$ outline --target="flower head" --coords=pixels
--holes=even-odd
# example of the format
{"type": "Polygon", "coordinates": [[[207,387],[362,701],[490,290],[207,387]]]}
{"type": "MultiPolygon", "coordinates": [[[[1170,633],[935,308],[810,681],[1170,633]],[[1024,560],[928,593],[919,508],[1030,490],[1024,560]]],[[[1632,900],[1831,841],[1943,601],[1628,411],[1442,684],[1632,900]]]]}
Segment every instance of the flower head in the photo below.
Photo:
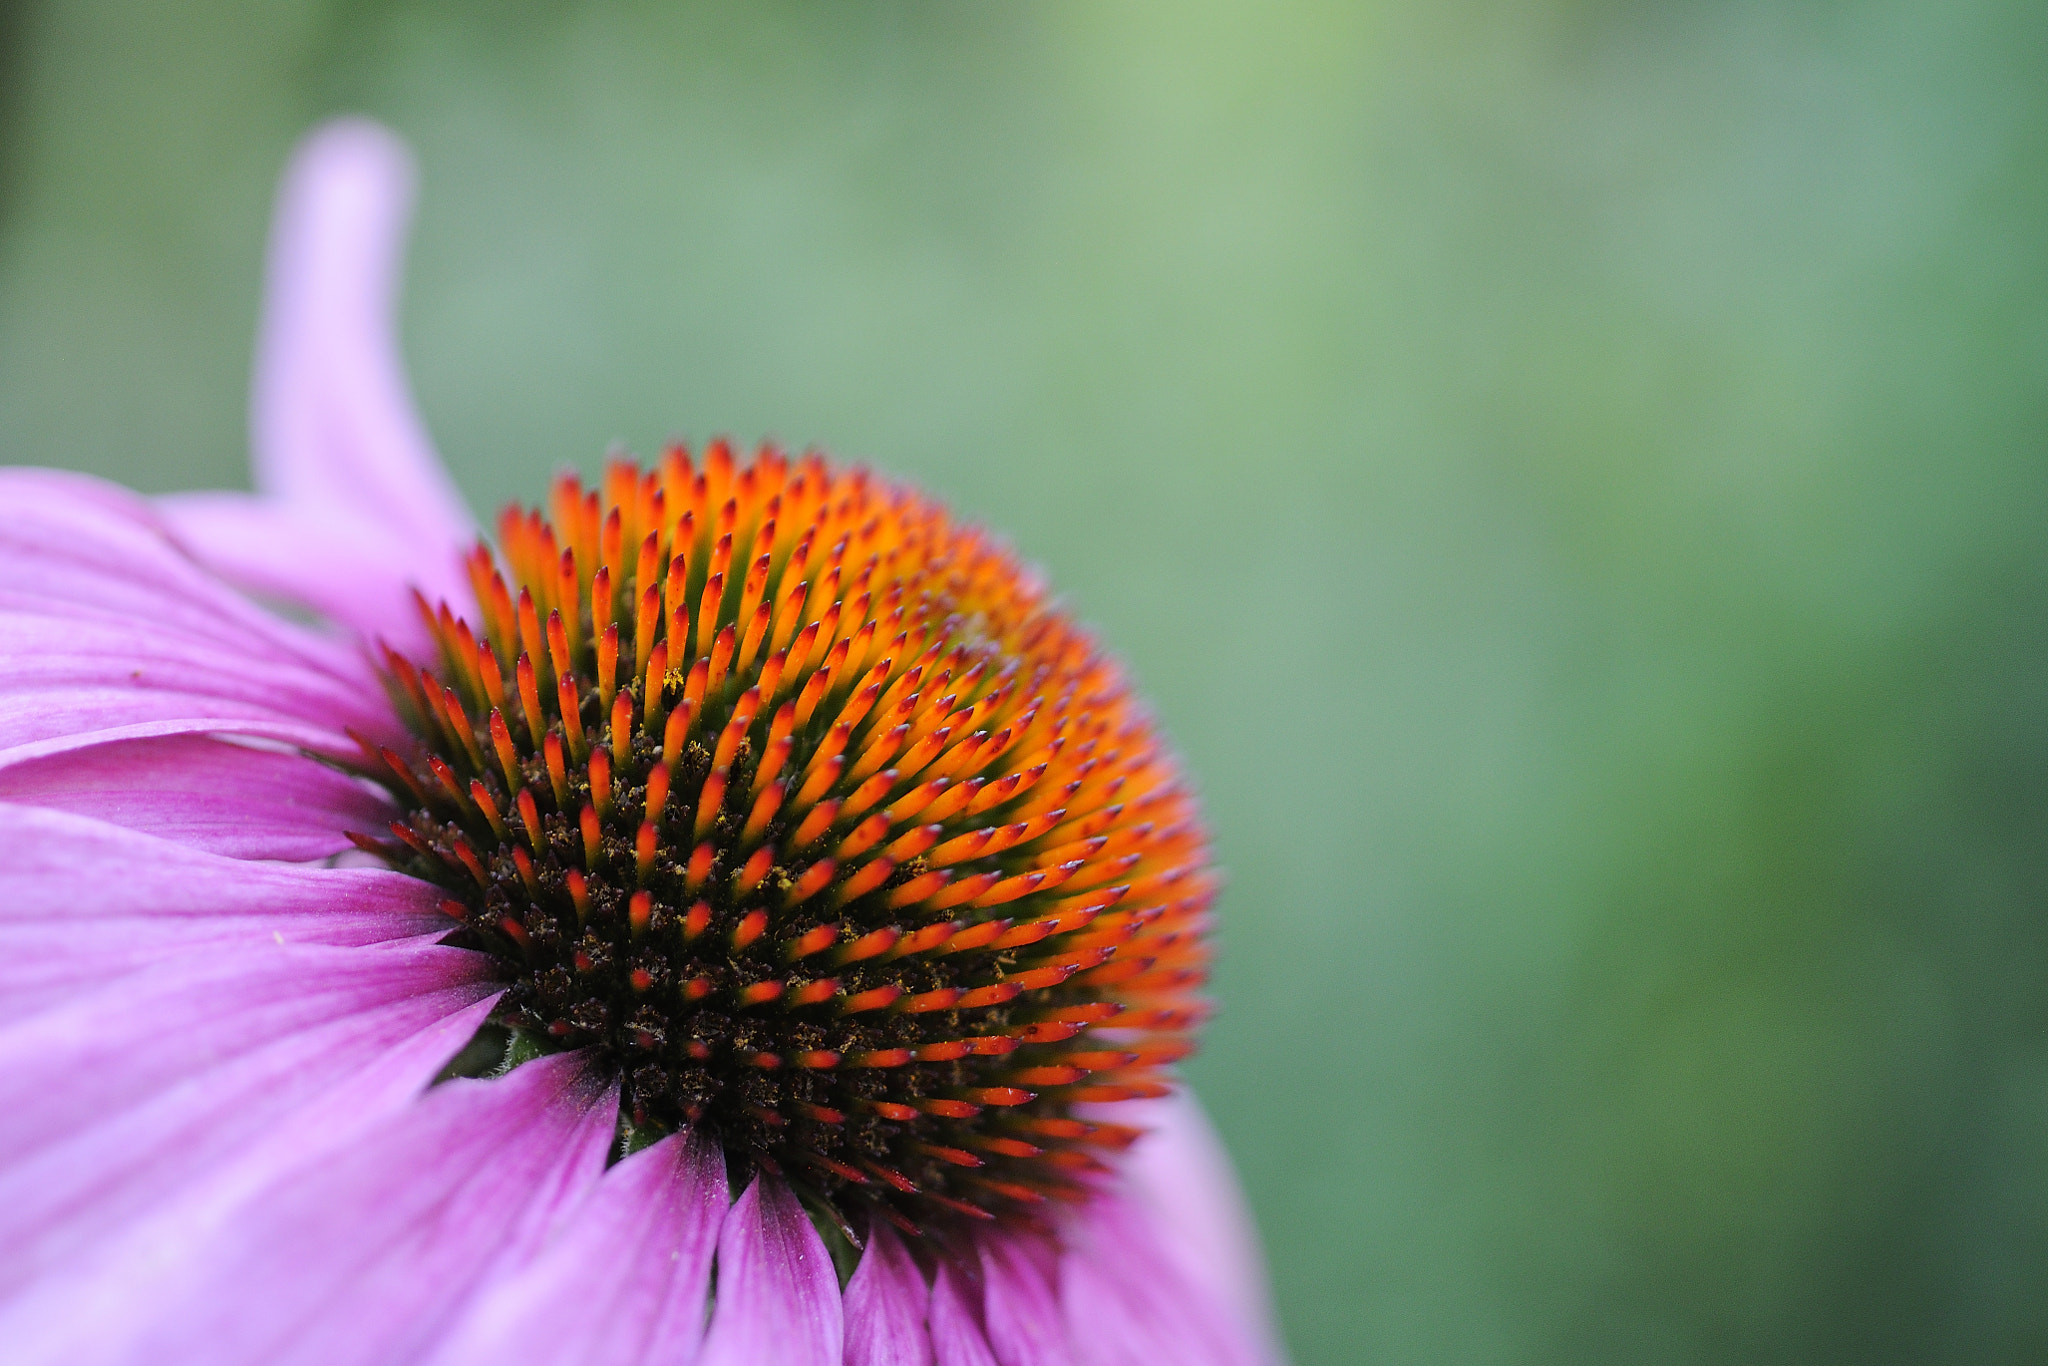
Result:
{"type": "Polygon", "coordinates": [[[1220,1152],[1169,1076],[1198,1022],[1212,876],[1192,797],[1118,671],[1003,548],[915,493],[817,458],[674,449],[652,470],[615,461],[595,490],[561,480],[546,511],[514,509],[478,544],[409,404],[388,329],[409,180],[402,148],[374,126],[345,122],[309,141],[282,194],[254,410],[258,495],[183,495],[154,505],[76,475],[0,471],[0,986],[13,1020],[0,1037],[0,1331],[22,1361],[1077,1363],[1268,1360],[1255,1254],[1220,1152]],[[242,593],[308,606],[335,629],[297,626],[242,593]]]}
{"type": "Polygon", "coordinates": [[[1166,1094],[1159,1070],[1188,1051],[1211,883],[1190,799],[1163,747],[1108,662],[1009,555],[923,497],[810,457],[793,465],[772,449],[741,465],[717,442],[698,466],[679,448],[654,472],[614,463],[599,490],[566,476],[553,491],[552,520],[514,508],[469,559],[478,620],[419,603],[437,651],[429,664],[385,651],[394,699],[425,752],[372,752],[406,814],[367,847],[444,889],[469,942],[499,960],[508,986],[497,1015],[540,1045],[585,1050],[617,1079],[634,1140],[690,1128],[716,1138],[729,1159],[783,1176],[856,1232],[879,1214],[913,1238],[964,1219],[1030,1215],[1049,1200],[1085,1201],[1100,1151],[1127,1146],[1137,1129],[1078,1118],[1075,1106],[1166,1094]]]}

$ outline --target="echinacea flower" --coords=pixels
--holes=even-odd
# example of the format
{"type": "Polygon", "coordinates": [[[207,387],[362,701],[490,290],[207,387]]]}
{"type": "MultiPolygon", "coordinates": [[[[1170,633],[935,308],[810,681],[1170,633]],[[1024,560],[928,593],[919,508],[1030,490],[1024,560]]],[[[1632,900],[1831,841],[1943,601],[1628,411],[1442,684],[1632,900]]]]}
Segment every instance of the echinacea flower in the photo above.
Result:
{"type": "Polygon", "coordinates": [[[373,125],[337,123],[305,144],[282,192],[252,413],[258,493],[140,497],[76,474],[0,471],[0,1253],[0,1343],[9,1362],[300,1363],[1269,1363],[1257,1253],[1220,1148],[1170,1074],[1199,1024],[1213,873],[1190,790],[1116,668],[1004,548],[917,493],[813,456],[672,450],[651,469],[615,461],[593,489],[568,478],[480,544],[411,407],[390,330],[409,179],[403,149],[373,125]]]}

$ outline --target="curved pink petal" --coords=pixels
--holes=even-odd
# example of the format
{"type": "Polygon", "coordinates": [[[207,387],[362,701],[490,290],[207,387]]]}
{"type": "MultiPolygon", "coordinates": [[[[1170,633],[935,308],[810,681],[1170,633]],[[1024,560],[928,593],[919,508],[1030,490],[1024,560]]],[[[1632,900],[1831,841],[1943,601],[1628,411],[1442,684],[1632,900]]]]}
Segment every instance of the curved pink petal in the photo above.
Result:
{"type": "Polygon", "coordinates": [[[1059,1268],[1059,1295],[1076,1366],[1148,1366],[1166,1360],[1186,1366],[1269,1366],[1274,1359],[1258,1346],[1235,1314],[1184,1273],[1166,1250],[1149,1214],[1122,1194],[1102,1192],[1069,1222],[1059,1268]]]}
{"type": "Polygon", "coordinates": [[[1194,1095],[1185,1089],[1163,1099],[1119,1103],[1116,1120],[1149,1130],[1126,1155],[1121,1165],[1134,1193],[1160,1227],[1160,1241],[1194,1283],[1229,1306],[1243,1324],[1250,1325],[1269,1343],[1276,1341],[1264,1260],[1255,1224],[1222,1141],[1194,1095]]]}
{"type": "Polygon", "coordinates": [[[844,1296],[844,1366],[932,1366],[933,1354],[926,1322],[930,1292],[913,1259],[891,1227],[877,1221],[844,1296]]]}
{"type": "Polygon", "coordinates": [[[381,684],[358,647],[330,640],[265,612],[205,572],[167,539],[160,519],[139,498],[99,481],[42,471],[0,471],[0,503],[10,514],[0,524],[0,763],[65,748],[73,736],[150,728],[258,732],[334,753],[353,753],[348,727],[385,740],[400,733],[381,684]]]}
{"type": "Polygon", "coordinates": [[[687,1366],[697,1355],[713,1256],[729,1200],[722,1152],[715,1143],[693,1133],[668,1137],[609,1168],[585,1201],[571,1210],[533,1261],[489,1285],[432,1359],[441,1366],[518,1362],[536,1366],[687,1366]]]}
{"type": "Polygon", "coordinates": [[[162,516],[140,496],[104,481],[69,472],[32,469],[0,469],[0,504],[9,514],[0,524],[0,600],[17,607],[65,612],[73,609],[142,622],[263,658],[296,661],[323,668],[377,690],[356,646],[309,631],[260,608],[191,559],[172,539],[162,516]]]}
{"type": "Polygon", "coordinates": [[[572,1053],[538,1060],[491,1081],[452,1081],[250,1197],[156,1274],[135,1285],[106,1285],[97,1305],[80,1293],[61,1324],[41,1324],[17,1359],[73,1363],[137,1361],[182,1365],[373,1366],[416,1359],[431,1349],[498,1267],[528,1261],[548,1230],[599,1178],[615,1124],[615,1093],[600,1087],[572,1053]]]}
{"type": "MultiPolygon", "coordinates": [[[[129,1324],[145,1312],[161,1278],[190,1264],[191,1252],[247,1208],[251,1199],[290,1173],[318,1167],[330,1154],[348,1151],[367,1133],[416,1102],[429,1080],[470,1036],[492,1003],[488,998],[402,1040],[353,1073],[328,1073],[326,1087],[227,1159],[199,1172],[168,1169],[175,1181],[159,1193],[158,1200],[89,1245],[76,1248],[46,1267],[21,1293],[0,1300],[0,1340],[10,1344],[10,1362],[50,1360],[76,1366],[87,1360],[124,1361],[116,1325],[129,1324]],[[96,1341],[87,1342],[79,1324],[100,1324],[96,1341]]],[[[131,1158],[139,1169],[176,1154],[145,1144],[131,1158]]]]}
{"type": "Polygon", "coordinates": [[[302,723],[259,720],[234,720],[215,717],[186,717],[106,726],[58,735],[0,748],[0,769],[125,742],[183,736],[255,740],[320,754],[360,758],[360,748],[351,742],[344,751],[331,730],[302,723]]]}
{"type": "Polygon", "coordinates": [[[0,767],[0,802],[39,806],[100,820],[218,855],[243,859],[317,860],[352,847],[343,831],[382,832],[394,812],[387,797],[358,780],[292,752],[187,735],[117,741],[76,752],[0,767]]]}
{"type": "Polygon", "coordinates": [[[332,738],[327,748],[341,750],[350,728],[375,734],[391,729],[390,706],[325,673],[292,663],[255,659],[137,621],[108,620],[77,613],[64,617],[0,609],[0,748],[24,745],[106,726],[192,717],[216,718],[224,730],[244,721],[302,722],[324,729],[332,738]]]}
{"type": "Polygon", "coordinates": [[[173,494],[160,500],[160,508],[183,542],[225,579],[259,597],[301,605],[368,638],[381,639],[416,658],[432,658],[433,644],[421,621],[412,594],[415,586],[432,602],[446,600],[462,611],[473,599],[459,556],[468,538],[454,539],[449,555],[422,556],[421,542],[394,526],[328,507],[308,506],[244,493],[173,494]]]}
{"type": "Polygon", "coordinates": [[[300,600],[368,633],[410,637],[415,628],[402,592],[411,583],[433,598],[462,602],[468,593],[460,558],[472,524],[417,415],[397,352],[395,314],[414,177],[409,155],[394,134],[364,119],[344,119],[318,130],[302,143],[279,189],[250,413],[256,495],[190,495],[163,500],[165,514],[201,559],[247,587],[300,600]]]}
{"type": "Polygon", "coordinates": [[[308,506],[338,501],[421,535],[461,535],[469,521],[463,502],[443,471],[412,402],[396,347],[396,310],[414,189],[412,158],[394,133],[364,118],[331,121],[301,142],[281,184],[272,234],[252,409],[252,446],[258,491],[308,506]]]}
{"type": "Polygon", "coordinates": [[[822,1241],[789,1188],[778,1178],[757,1176],[728,1213],[719,1241],[716,1303],[699,1360],[703,1366],[838,1366],[843,1338],[842,1306],[836,1273],[822,1241]]]}
{"type": "Polygon", "coordinates": [[[929,1311],[929,1323],[935,1366],[999,1366],[971,1306],[961,1272],[942,1257],[935,1272],[929,1311]]]}
{"type": "Polygon", "coordinates": [[[1053,1284],[1056,1271],[1056,1251],[1046,1242],[1018,1229],[983,1232],[976,1240],[983,1277],[983,1320],[986,1339],[1001,1366],[1064,1366],[1071,1358],[1053,1284]]]}
{"type": "Polygon", "coordinates": [[[0,867],[0,997],[16,1015],[147,966],[170,953],[272,943],[357,945],[445,933],[449,927],[432,886],[392,871],[331,868],[230,859],[66,812],[0,803],[0,845],[10,852],[0,867]]]}
{"type": "Polygon", "coordinates": [[[370,950],[269,944],[174,957],[0,1029],[0,1112],[11,1116],[0,1132],[0,1290],[9,1289],[129,1229],[130,1224],[248,1157],[284,1127],[304,1128],[305,1111],[323,1111],[328,1127],[375,1113],[365,1092],[381,1093],[383,1110],[405,1102],[464,1040],[498,990],[481,955],[418,943],[370,950]],[[333,1113],[333,1096],[346,1086],[353,1102],[347,1114],[333,1113]]]}

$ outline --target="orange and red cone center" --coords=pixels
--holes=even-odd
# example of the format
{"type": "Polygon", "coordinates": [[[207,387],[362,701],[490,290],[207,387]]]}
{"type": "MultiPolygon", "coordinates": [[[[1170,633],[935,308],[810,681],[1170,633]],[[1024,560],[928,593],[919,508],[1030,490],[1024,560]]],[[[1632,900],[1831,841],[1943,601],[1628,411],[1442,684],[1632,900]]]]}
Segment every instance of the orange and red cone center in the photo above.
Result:
{"type": "Polygon", "coordinates": [[[463,941],[498,955],[508,983],[499,1018],[554,1047],[591,1049],[618,1072],[624,1114],[642,1136],[697,1125],[743,1163],[781,1174],[846,1218],[873,1213],[915,1233],[964,1218],[1024,1215],[1046,1200],[1081,1199],[1100,1150],[1128,1144],[1135,1131],[1076,1112],[1086,1104],[1162,1094],[1205,1011],[1206,923],[1215,883],[1195,802],[1169,749],[1120,672],[1008,550],[923,497],[865,473],[765,450],[743,465],[717,442],[696,462],[676,448],[653,470],[614,463],[596,490],[560,481],[549,512],[507,510],[495,552],[480,546],[469,560],[479,619],[424,605],[440,658],[385,657],[393,693],[422,749],[372,756],[407,812],[380,851],[444,888],[463,941]]]}

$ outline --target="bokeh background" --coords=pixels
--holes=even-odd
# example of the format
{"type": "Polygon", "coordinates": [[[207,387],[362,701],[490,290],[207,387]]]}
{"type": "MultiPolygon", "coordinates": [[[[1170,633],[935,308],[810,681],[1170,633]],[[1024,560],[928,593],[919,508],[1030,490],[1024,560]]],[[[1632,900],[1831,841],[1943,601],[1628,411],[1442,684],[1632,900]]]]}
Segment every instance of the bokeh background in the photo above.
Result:
{"type": "Polygon", "coordinates": [[[1299,1363],[2039,1362],[2048,1358],[2048,15],[2038,3],[1538,0],[798,4],[0,0],[0,460],[75,466],[155,491],[244,481],[244,398],[269,197],[293,138],[332,111],[370,111],[413,140],[425,175],[403,336],[428,423],[478,509],[537,491],[548,471],[682,432],[817,443],[922,482],[1013,537],[1131,662],[1201,780],[1230,878],[1214,1032],[1191,1074],[1235,1150],[1269,1244],[1279,1312],[1299,1363]]]}

